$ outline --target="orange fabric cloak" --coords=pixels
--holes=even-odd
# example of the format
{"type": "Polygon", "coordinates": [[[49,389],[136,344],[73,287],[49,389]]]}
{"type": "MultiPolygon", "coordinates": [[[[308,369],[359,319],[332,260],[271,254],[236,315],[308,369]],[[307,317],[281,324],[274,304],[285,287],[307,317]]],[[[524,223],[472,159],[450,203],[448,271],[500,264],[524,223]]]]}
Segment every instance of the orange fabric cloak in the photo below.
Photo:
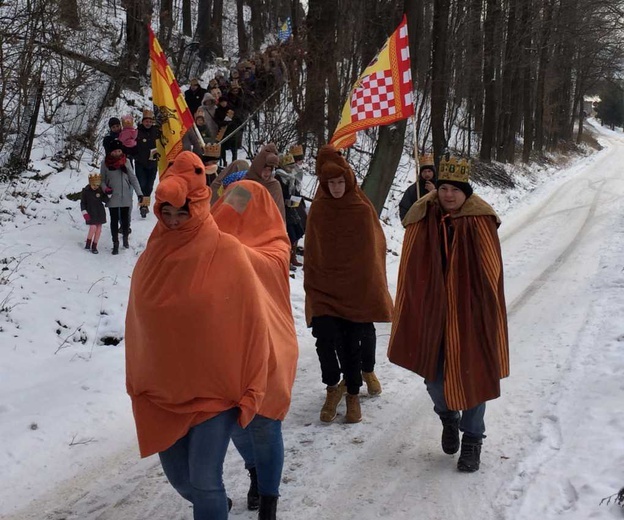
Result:
{"type": "Polygon", "coordinates": [[[141,456],[145,457],[167,449],[187,433],[190,428],[233,407],[240,408],[239,422],[244,428],[261,407],[265,395],[271,344],[266,309],[272,303],[255,273],[246,247],[234,237],[219,230],[210,213],[210,190],[206,187],[203,163],[193,152],[182,152],[164,174],[156,191],[155,213],[159,219],[133,272],[126,321],[126,361],[127,389],[132,401],[141,456]],[[160,209],[165,201],[177,207],[189,203],[190,219],[177,229],[169,229],[162,223],[160,209]]]}
{"type": "Polygon", "coordinates": [[[220,230],[237,238],[245,247],[245,251],[262,286],[266,302],[265,309],[269,325],[270,347],[266,393],[258,412],[262,416],[278,420],[284,420],[290,405],[292,388],[296,373],[298,354],[297,337],[291,308],[289,274],[290,252],[291,247],[281,216],[268,191],[258,183],[248,180],[242,180],[230,186],[212,209],[213,216],[220,230]]]}

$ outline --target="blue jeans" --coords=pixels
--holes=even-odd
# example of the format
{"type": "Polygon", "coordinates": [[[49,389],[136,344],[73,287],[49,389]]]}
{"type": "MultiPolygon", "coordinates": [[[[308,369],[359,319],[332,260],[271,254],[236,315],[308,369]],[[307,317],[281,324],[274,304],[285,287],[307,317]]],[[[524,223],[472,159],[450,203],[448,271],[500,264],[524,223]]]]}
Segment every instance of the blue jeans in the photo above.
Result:
{"type": "Polygon", "coordinates": [[[228,507],[225,489],[222,478],[224,461],[231,436],[239,415],[239,408],[232,408],[191,428],[187,434],[166,450],[158,454],[167,479],[180,495],[192,503],[194,520],[228,520],[228,507]]]}
{"type": "Polygon", "coordinates": [[[284,449],[281,426],[283,422],[256,415],[249,425],[244,430],[237,423],[232,434],[232,441],[244,460],[246,469],[256,468],[258,479],[258,490],[260,495],[267,496],[279,496],[279,488],[284,460],[284,449]]]}
{"type": "Polygon", "coordinates": [[[486,406],[485,402],[467,410],[461,412],[448,409],[444,394],[444,358],[443,350],[438,363],[436,378],[434,381],[425,380],[425,384],[428,392],[434,404],[434,411],[439,416],[442,421],[459,419],[459,429],[467,436],[477,439],[481,439],[485,438],[485,430],[484,417],[486,406]]]}

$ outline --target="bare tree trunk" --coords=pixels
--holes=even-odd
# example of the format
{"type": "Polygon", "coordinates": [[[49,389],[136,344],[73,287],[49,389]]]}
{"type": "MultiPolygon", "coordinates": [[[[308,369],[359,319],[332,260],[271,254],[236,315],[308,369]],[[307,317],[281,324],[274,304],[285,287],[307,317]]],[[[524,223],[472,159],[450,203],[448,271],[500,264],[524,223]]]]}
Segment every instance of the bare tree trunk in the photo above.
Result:
{"type": "Polygon", "coordinates": [[[385,202],[393,182],[397,168],[399,164],[402,153],[406,130],[407,120],[403,120],[394,124],[381,127],[379,131],[379,136],[371,163],[367,174],[362,186],[363,190],[376,208],[378,215],[382,212],[385,202]]]}
{"type": "Polygon", "coordinates": [[[523,0],[522,9],[522,30],[523,36],[521,42],[522,63],[523,103],[523,119],[524,127],[522,160],[525,164],[529,162],[533,144],[533,103],[532,94],[533,90],[532,71],[532,33],[531,16],[533,5],[532,0],[523,0]]]}
{"type": "Polygon", "coordinates": [[[211,53],[211,24],[212,0],[198,0],[197,24],[196,35],[199,45],[199,58],[203,61],[208,61],[213,57],[211,53]]]}
{"type": "Polygon", "coordinates": [[[167,50],[169,47],[171,35],[173,27],[173,0],[160,0],[160,7],[159,18],[160,22],[159,35],[159,41],[163,49],[167,50]]]}
{"type": "Polygon", "coordinates": [[[499,0],[487,0],[487,12],[484,24],[484,80],[485,98],[482,137],[480,155],[480,159],[487,162],[491,161],[492,148],[494,144],[497,99],[496,92],[496,83],[495,72],[496,60],[494,43],[495,41],[495,29],[500,19],[501,12],[499,0]]]}
{"type": "Polygon", "coordinates": [[[135,69],[139,77],[146,76],[149,57],[149,40],[147,27],[151,19],[152,7],[150,0],[122,0],[122,4],[126,10],[126,35],[125,66],[130,70],[135,69]]]}
{"type": "Polygon", "coordinates": [[[450,0],[434,0],[434,8],[432,38],[432,76],[431,99],[431,119],[434,154],[437,160],[443,153],[447,145],[444,126],[447,97],[447,71],[445,70],[448,38],[447,30],[450,7],[450,0]]]}
{"type": "Polygon", "coordinates": [[[549,60],[549,47],[552,30],[551,26],[554,0],[543,0],[543,17],[541,23],[542,30],[539,50],[540,54],[537,75],[536,95],[535,118],[535,150],[541,153],[544,147],[544,107],[546,88],[546,77],[549,60]]]}
{"type": "Polygon", "coordinates": [[[58,0],[59,15],[61,22],[71,29],[78,29],[80,26],[80,21],[78,9],[77,0],[58,0]]]}
{"type": "Polygon", "coordinates": [[[214,0],[213,5],[212,23],[211,24],[213,52],[216,56],[223,57],[224,53],[223,48],[223,0],[214,0]]]}
{"type": "Polygon", "coordinates": [[[237,34],[238,40],[239,52],[241,56],[247,56],[249,52],[249,44],[246,30],[245,26],[244,15],[244,7],[245,3],[244,0],[236,0],[237,14],[237,34]]]}
{"type": "Polygon", "coordinates": [[[182,27],[184,36],[191,37],[192,35],[192,15],[191,0],[182,0],[182,27]]]}

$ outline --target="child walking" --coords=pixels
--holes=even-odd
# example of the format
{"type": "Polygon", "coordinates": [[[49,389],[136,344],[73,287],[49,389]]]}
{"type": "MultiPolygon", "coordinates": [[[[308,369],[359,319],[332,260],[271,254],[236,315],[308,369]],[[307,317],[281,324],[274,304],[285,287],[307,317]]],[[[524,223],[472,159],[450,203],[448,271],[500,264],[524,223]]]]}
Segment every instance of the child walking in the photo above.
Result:
{"type": "Polygon", "coordinates": [[[86,223],[89,227],[88,235],[86,240],[85,249],[89,250],[94,254],[98,254],[97,245],[101,234],[102,224],[106,223],[106,218],[105,203],[109,199],[101,187],[101,174],[89,174],[89,184],[83,188],[81,195],[81,210],[86,223]]]}

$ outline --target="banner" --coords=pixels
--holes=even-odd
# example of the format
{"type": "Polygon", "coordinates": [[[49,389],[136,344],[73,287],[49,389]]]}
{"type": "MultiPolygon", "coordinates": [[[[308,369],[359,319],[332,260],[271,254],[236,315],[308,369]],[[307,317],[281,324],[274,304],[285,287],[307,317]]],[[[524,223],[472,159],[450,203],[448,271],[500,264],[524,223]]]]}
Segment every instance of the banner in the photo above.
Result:
{"type": "Polygon", "coordinates": [[[284,23],[279,26],[278,33],[278,39],[281,44],[289,40],[292,35],[292,28],[291,19],[289,16],[284,22],[284,23]]]}
{"type": "Polygon", "coordinates": [[[414,115],[413,90],[410,65],[409,42],[406,16],[404,15],[400,24],[377,55],[368,66],[355,84],[343,109],[341,119],[330,141],[337,148],[348,148],[356,142],[356,132],[372,127],[387,125],[414,115]]]}
{"type": "Polygon", "coordinates": [[[157,151],[160,156],[158,160],[158,170],[160,175],[182,150],[182,139],[184,135],[194,124],[194,120],[183,95],[167,61],[166,57],[152,30],[149,26],[149,41],[151,72],[152,95],[156,121],[161,130],[161,136],[157,143],[157,151]]]}

